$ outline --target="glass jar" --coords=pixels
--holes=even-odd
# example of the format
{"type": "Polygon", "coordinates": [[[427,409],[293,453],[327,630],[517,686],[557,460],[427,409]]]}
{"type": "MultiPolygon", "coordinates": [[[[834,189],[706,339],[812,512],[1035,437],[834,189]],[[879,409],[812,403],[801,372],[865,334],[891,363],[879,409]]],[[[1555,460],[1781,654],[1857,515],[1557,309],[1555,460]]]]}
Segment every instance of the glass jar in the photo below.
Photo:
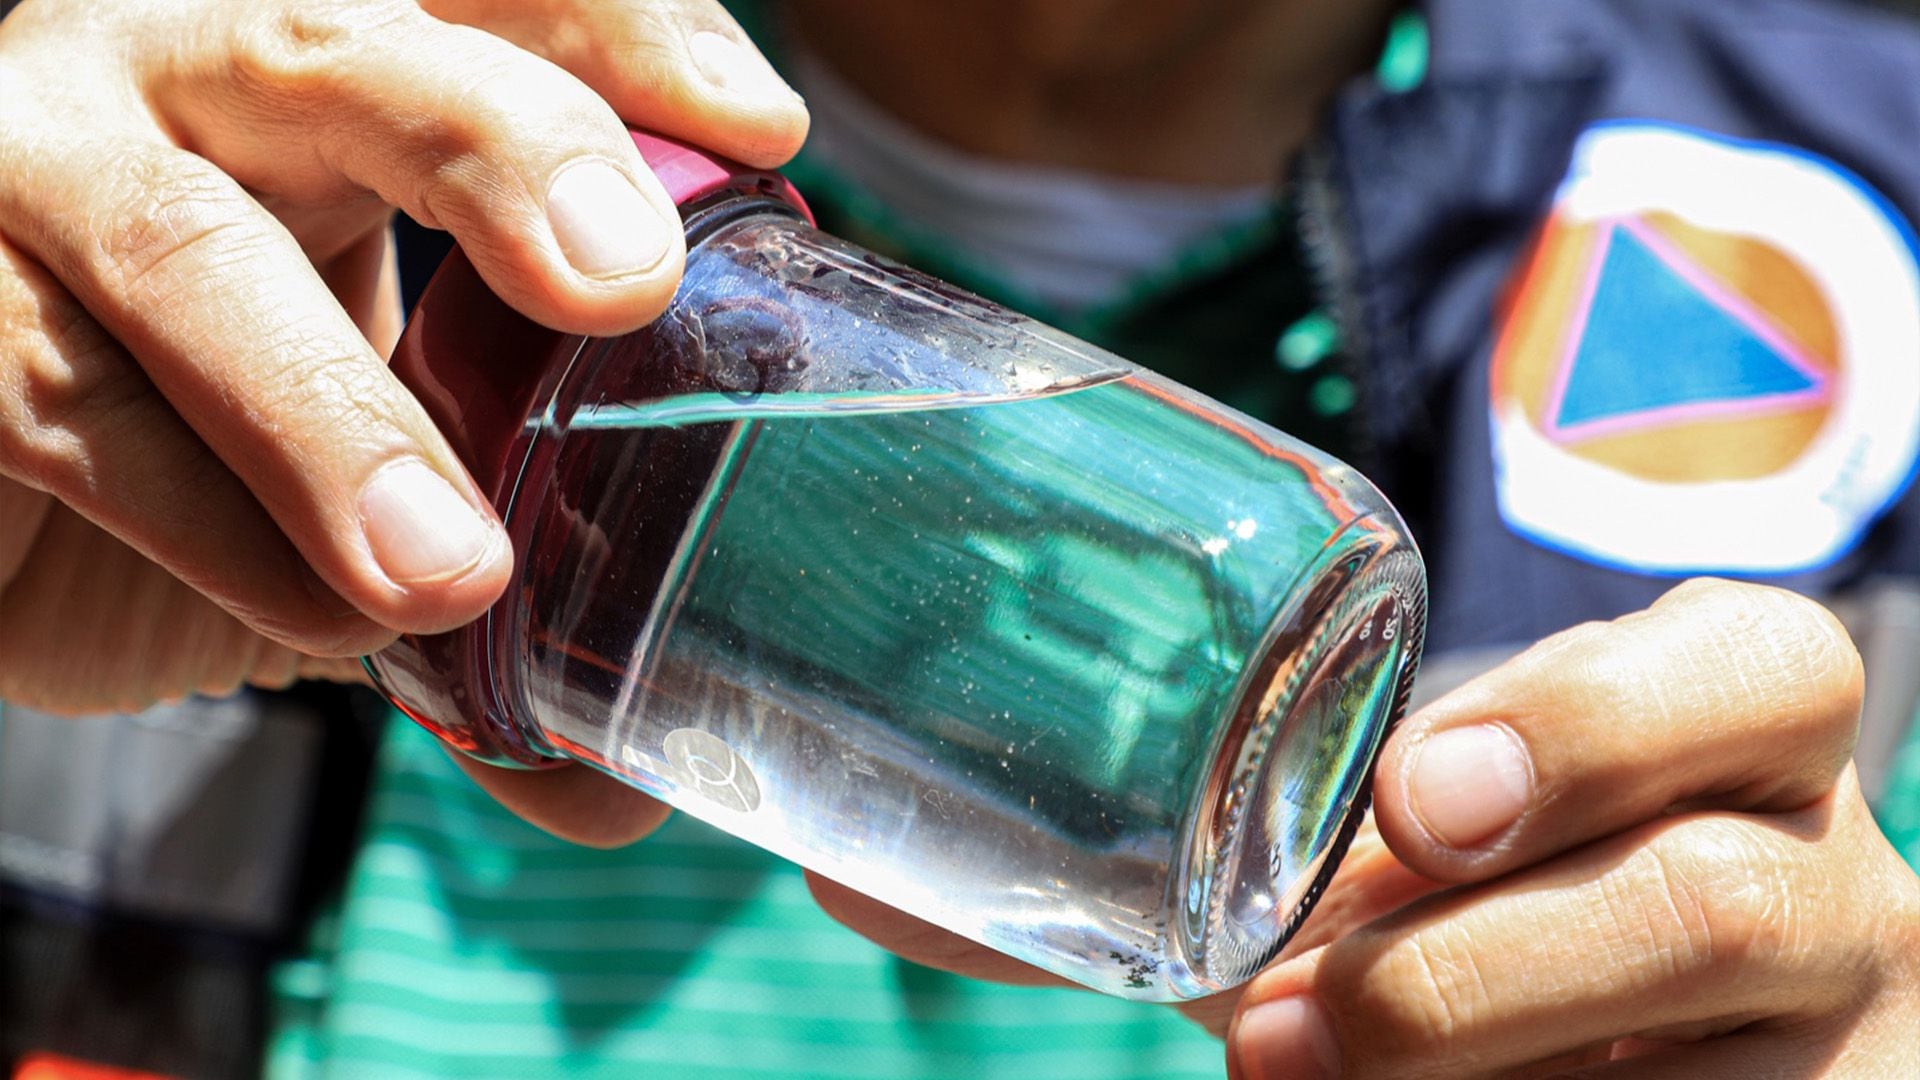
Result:
{"type": "Polygon", "coordinates": [[[1406,698],[1425,624],[1424,568],[1394,509],[1351,467],[1118,357],[818,231],[785,181],[649,137],[635,137],[680,198],[689,241],[685,278],[667,313],[620,339],[585,339],[544,331],[507,311],[457,252],[439,272],[410,324],[395,363],[494,497],[516,545],[516,581],[484,619],[450,634],[406,638],[368,661],[381,687],[409,714],[477,758],[528,767],[582,761],[736,835],[907,912],[1100,991],[1147,1000],[1185,999],[1234,987],[1268,962],[1306,915],[1363,814],[1372,761],[1406,698]]]}

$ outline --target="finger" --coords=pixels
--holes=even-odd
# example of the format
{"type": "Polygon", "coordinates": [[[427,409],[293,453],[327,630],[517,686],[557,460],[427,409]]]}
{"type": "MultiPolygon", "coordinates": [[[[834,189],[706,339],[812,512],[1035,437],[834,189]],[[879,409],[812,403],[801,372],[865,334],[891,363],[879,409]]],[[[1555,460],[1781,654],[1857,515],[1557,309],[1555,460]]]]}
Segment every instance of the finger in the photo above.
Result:
{"type": "Polygon", "coordinates": [[[1756,1023],[1816,1022],[1857,1005],[1860,976],[1889,931],[1885,914],[1864,910],[1857,884],[1836,874],[1827,852],[1855,853],[1871,828],[1848,773],[1840,793],[1794,814],[1767,818],[1707,813],[1667,819],[1573,852],[1490,886],[1436,895],[1254,980],[1230,1038],[1244,1077],[1268,1076],[1288,1058],[1336,1064],[1340,1075],[1354,1077],[1481,1075],[1538,1062],[1627,1037],[1700,1039],[1756,1023]]]}
{"type": "MultiPolygon", "coordinates": [[[[326,657],[313,657],[301,655],[297,657],[297,662],[292,681],[313,680],[357,685],[373,688],[375,684],[363,664],[356,658],[326,657]]],[[[276,689],[284,686],[261,683],[259,675],[249,676],[249,684],[276,689]]]]}
{"type": "MultiPolygon", "coordinates": [[[[36,491],[47,492],[242,621],[281,643],[320,652],[360,652],[392,641],[392,633],[363,616],[315,575],[255,498],[180,419],[128,355],[43,269],[0,240],[0,466],[0,472],[36,491]]],[[[48,546],[42,528],[9,516],[6,534],[16,547],[6,581],[8,611],[45,610],[70,623],[91,609],[80,602],[75,590],[112,587],[112,569],[105,561],[75,560],[73,544],[53,543],[49,549],[66,560],[58,573],[28,574],[25,563],[33,551],[48,546]],[[46,589],[46,608],[34,608],[28,593],[46,589]]],[[[58,648],[61,638],[28,618],[0,618],[0,648],[13,672],[36,669],[27,658],[58,648]]],[[[100,597],[100,618],[118,618],[126,598],[100,597]]],[[[138,656],[154,642],[143,634],[114,657],[138,656]]],[[[85,659],[63,654],[43,659],[64,669],[85,659]]],[[[30,692],[31,686],[19,682],[0,690],[0,698],[30,692]]],[[[58,514],[60,507],[41,507],[42,514],[58,514]]]]}
{"type": "MultiPolygon", "coordinates": [[[[0,169],[0,220],[131,354],[174,410],[250,492],[331,590],[379,624],[398,631],[435,632],[469,621],[485,609],[505,586],[512,559],[503,529],[439,432],[354,326],[286,231],[228,177],[197,156],[167,147],[121,143],[26,140],[9,140],[0,169]]],[[[133,516],[101,506],[84,510],[146,553],[168,531],[167,512],[190,514],[196,492],[163,475],[161,512],[133,516]]],[[[278,593],[257,611],[230,608],[268,636],[313,653],[364,643],[365,634],[332,642],[291,632],[283,607],[300,616],[310,604],[283,598],[300,575],[288,574],[272,586],[278,593]]],[[[183,567],[183,578],[212,596],[221,567],[183,567]]],[[[218,485],[208,461],[185,461],[182,475],[218,485]]],[[[185,552],[155,552],[156,559],[173,569],[185,552]]],[[[85,475],[105,475],[105,465],[80,459],[85,475]]],[[[142,451],[136,430],[123,453],[142,451]]]]}
{"type": "Polygon", "coordinates": [[[401,305],[397,252],[390,221],[362,236],[335,258],[315,265],[324,282],[378,356],[390,358],[400,336],[405,317],[401,305]]]}
{"type": "Polygon", "coordinates": [[[809,870],[805,877],[815,901],[830,916],[894,954],[924,966],[984,980],[1020,985],[1073,986],[1069,981],[898,910],[809,870]]]}
{"type": "Polygon", "coordinates": [[[656,0],[647,4],[619,0],[427,0],[422,6],[441,18],[486,29],[548,59],[578,76],[630,123],[678,137],[755,166],[776,168],[800,148],[809,124],[804,104],[767,62],[723,6],[710,0],[656,0]]]}
{"type": "Polygon", "coordinates": [[[517,770],[487,765],[448,747],[447,752],[461,769],[508,810],[560,838],[590,847],[613,848],[636,842],[661,825],[672,812],[668,806],[611,777],[584,766],[571,764],[549,770],[517,770]]]}
{"type": "MultiPolygon", "coordinates": [[[[37,533],[56,503],[46,493],[5,477],[4,463],[0,463],[0,524],[0,569],[0,596],[16,578],[31,552],[37,533]]],[[[5,302],[9,292],[5,281],[0,279],[0,328],[6,328],[5,302]]],[[[0,337],[0,355],[10,355],[15,351],[6,347],[6,337],[0,337]]],[[[0,261],[7,255],[4,243],[0,241],[0,261]]]]}
{"type": "MultiPolygon", "coordinates": [[[[1689,1042],[1649,1050],[1628,1058],[1554,1073],[1556,1080],[1748,1080],[1774,1077],[1780,1080],[1846,1074],[1842,1056],[1841,1040],[1832,1031],[1762,1028],[1698,1042],[1689,1042]]],[[[1883,1061],[1887,1071],[1869,1070],[1860,1075],[1894,1077],[1911,1076],[1920,1070],[1920,1050],[1906,1054],[1907,1061],[1883,1061]]]]}
{"type": "Polygon", "coordinates": [[[1794,809],[1827,794],[1852,752],[1864,681],[1859,656],[1838,621],[1818,605],[1784,590],[1700,579],[1677,587],[1647,611],[1557,635],[1404,721],[1383,754],[1374,793],[1380,832],[1406,864],[1419,873],[1449,881],[1485,879],[1681,807],[1769,811],[1794,809]]]}
{"type": "Polygon", "coordinates": [[[346,201],[370,191],[427,226],[450,230],[490,287],[505,301],[539,322],[567,331],[604,335],[626,332],[654,318],[671,299],[685,257],[680,215],[610,106],[568,71],[484,31],[437,20],[402,0],[366,4],[303,6],[292,14],[264,12],[246,21],[228,51],[231,61],[164,81],[153,92],[168,127],[249,188],[299,202],[346,201]]]}
{"type": "MultiPolygon", "coordinates": [[[[1274,963],[1282,963],[1334,941],[1420,897],[1445,888],[1442,884],[1416,875],[1399,862],[1378,834],[1370,812],[1362,823],[1334,875],[1305,923],[1287,942],[1274,963]]],[[[1241,995],[1237,989],[1181,1003],[1178,1007],[1183,1014],[1218,1037],[1225,1037],[1241,995]]]]}
{"type": "MultiPolygon", "coordinates": [[[[15,519],[6,519],[10,539],[24,539],[23,550],[9,573],[0,574],[0,607],[8,616],[0,621],[0,699],[57,713],[133,712],[195,693],[222,697],[247,684],[281,687],[307,671],[341,670],[322,666],[347,662],[311,660],[258,636],[197,592],[61,504],[46,499],[47,510],[20,524],[30,530],[23,538],[14,533],[15,519]]],[[[18,507],[24,487],[0,478],[0,510],[18,507]]]]}

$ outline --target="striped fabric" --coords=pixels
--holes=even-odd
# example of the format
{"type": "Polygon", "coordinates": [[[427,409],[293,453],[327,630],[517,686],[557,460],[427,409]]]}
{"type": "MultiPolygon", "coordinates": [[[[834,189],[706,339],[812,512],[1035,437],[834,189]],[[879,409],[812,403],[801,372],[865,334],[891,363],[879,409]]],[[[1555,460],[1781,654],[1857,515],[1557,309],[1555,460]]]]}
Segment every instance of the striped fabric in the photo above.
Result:
{"type": "Polygon", "coordinates": [[[1920,703],[1916,703],[1916,712],[1903,745],[1895,756],[1882,797],[1874,809],[1878,823],[1906,862],[1920,872],[1920,703]]]}
{"type": "Polygon", "coordinates": [[[321,930],[315,957],[282,968],[275,991],[281,1017],[267,1066],[275,1080],[339,1077],[908,1078],[1217,1078],[1223,1074],[1221,1044],[1170,1009],[1123,1002],[1073,990],[1004,987],[953,977],[900,961],[829,920],[812,904],[797,868],[681,815],[643,843],[609,853],[573,847],[518,821],[467,780],[425,732],[396,720],[383,749],[368,828],[339,916],[321,930]]]}

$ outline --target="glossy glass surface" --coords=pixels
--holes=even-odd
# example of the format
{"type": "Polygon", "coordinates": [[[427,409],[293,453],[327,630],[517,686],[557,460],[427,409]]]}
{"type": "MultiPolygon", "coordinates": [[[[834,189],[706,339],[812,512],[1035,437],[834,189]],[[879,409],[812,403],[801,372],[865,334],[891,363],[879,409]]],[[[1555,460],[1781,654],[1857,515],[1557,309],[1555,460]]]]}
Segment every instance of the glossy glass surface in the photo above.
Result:
{"type": "Polygon", "coordinates": [[[1197,996],[1246,979],[1291,932],[1356,807],[1374,751],[1417,657],[1424,598],[1420,565],[1391,510],[1351,468],[1123,361],[823,236],[787,216],[763,212],[712,225],[691,251],[683,290],[669,315],[640,334],[588,346],[537,432],[550,473],[516,494],[512,520],[533,530],[508,646],[521,665],[516,704],[539,742],[612,772],[688,811],[914,914],[1101,990],[1150,1000],[1197,996]]]}

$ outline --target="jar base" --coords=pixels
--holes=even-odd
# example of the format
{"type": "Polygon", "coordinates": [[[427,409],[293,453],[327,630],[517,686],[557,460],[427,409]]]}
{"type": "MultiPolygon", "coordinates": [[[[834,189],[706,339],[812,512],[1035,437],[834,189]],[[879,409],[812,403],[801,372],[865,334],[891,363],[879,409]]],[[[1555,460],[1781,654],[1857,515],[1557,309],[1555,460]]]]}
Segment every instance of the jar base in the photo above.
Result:
{"type": "Polygon", "coordinates": [[[1425,630],[1424,569],[1414,551],[1368,544],[1356,550],[1351,544],[1309,580],[1303,602],[1281,621],[1250,681],[1199,796],[1179,893],[1179,948],[1201,993],[1230,988],[1250,978],[1279,952],[1309,915],[1362,821],[1370,800],[1372,770],[1387,733],[1405,709],[1425,630]]]}

